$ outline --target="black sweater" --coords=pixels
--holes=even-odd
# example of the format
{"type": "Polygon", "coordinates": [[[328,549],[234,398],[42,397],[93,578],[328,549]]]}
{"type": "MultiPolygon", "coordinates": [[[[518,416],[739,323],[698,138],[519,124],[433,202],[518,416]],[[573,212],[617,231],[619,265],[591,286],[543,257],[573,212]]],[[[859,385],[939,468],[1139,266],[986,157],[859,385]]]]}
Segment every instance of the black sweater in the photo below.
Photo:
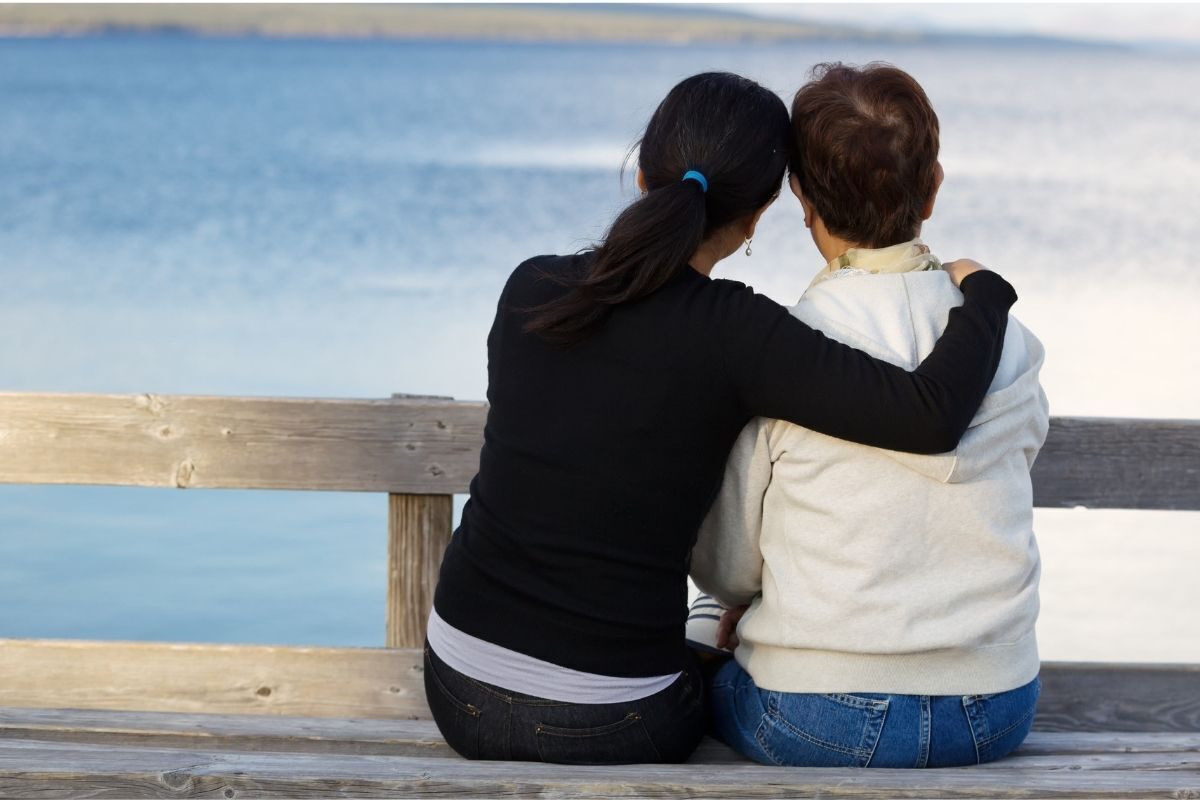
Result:
{"type": "Polygon", "coordinates": [[[929,453],[953,450],[984,397],[999,361],[1013,290],[998,274],[980,271],[963,281],[964,305],[951,312],[948,327],[933,352],[912,374],[834,341],[794,318],[787,309],[737,282],[710,279],[687,266],[652,296],[616,308],[592,337],[565,349],[523,332],[526,310],[565,291],[542,273],[579,272],[591,255],[537,257],[517,267],[504,289],[488,340],[490,405],[480,463],[461,522],[445,553],[434,604],[441,618],[465,633],[528,655],[577,670],[616,676],[655,676],[682,670],[685,662],[686,580],[690,550],[722,478],[726,458],[739,431],[755,415],[782,419],[841,438],[890,449],[929,453]]]}

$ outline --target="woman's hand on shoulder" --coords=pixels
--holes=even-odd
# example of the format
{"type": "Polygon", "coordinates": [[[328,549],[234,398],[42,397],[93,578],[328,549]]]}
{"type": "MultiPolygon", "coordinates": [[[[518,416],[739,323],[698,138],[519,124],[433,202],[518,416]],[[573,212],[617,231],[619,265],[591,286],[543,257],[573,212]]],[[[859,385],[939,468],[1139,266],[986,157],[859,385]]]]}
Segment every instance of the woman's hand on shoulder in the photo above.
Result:
{"type": "Polygon", "coordinates": [[[948,273],[956,287],[961,285],[962,281],[968,276],[974,273],[988,268],[978,262],[971,259],[958,259],[954,261],[943,263],[943,270],[948,273]]]}

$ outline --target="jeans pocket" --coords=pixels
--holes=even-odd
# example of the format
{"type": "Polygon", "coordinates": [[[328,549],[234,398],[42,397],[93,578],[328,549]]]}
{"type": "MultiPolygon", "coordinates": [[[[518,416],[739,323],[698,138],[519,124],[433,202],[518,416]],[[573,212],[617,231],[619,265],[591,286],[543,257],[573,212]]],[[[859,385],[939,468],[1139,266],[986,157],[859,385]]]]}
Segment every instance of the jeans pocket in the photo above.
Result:
{"type": "Polygon", "coordinates": [[[424,680],[427,699],[433,718],[446,741],[455,751],[465,758],[480,759],[480,722],[482,715],[481,709],[460,697],[464,692],[451,689],[452,685],[466,688],[466,681],[440,659],[426,646],[424,664],[424,680]]]}
{"type": "Polygon", "coordinates": [[[963,707],[970,725],[978,763],[984,763],[1002,758],[1016,749],[1024,740],[1032,727],[1041,686],[1039,677],[1029,683],[1011,691],[996,694],[963,696],[963,707]]]}
{"type": "Polygon", "coordinates": [[[545,762],[568,764],[597,764],[656,763],[662,759],[644,726],[641,713],[629,712],[617,721],[604,725],[588,727],[563,727],[540,723],[535,728],[537,747],[540,758],[545,762]]]}
{"type": "Polygon", "coordinates": [[[758,745],[774,764],[785,766],[840,767],[864,767],[869,764],[881,735],[889,705],[889,700],[868,698],[845,694],[796,694],[764,691],[766,711],[754,735],[758,745]]]}

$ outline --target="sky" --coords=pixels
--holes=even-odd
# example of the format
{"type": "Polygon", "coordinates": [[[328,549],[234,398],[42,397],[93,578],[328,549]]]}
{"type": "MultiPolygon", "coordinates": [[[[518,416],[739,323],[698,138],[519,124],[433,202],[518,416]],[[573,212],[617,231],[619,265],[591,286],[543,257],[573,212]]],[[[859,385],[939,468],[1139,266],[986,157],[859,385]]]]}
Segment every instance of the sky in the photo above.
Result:
{"type": "Polygon", "coordinates": [[[1200,47],[1200,4],[1183,3],[878,3],[841,2],[800,4],[782,3],[730,3],[721,5],[751,13],[861,26],[925,31],[1027,34],[1128,43],[1157,43],[1200,47]]]}

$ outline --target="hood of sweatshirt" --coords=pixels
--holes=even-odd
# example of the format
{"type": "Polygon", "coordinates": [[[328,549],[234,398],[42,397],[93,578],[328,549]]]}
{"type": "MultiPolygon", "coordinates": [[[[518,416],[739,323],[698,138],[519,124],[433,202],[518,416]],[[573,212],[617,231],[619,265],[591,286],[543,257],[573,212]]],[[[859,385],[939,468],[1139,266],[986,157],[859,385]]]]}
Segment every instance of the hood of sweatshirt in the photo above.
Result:
{"type": "MultiPolygon", "coordinates": [[[[962,296],[943,271],[926,271],[870,275],[846,269],[811,287],[792,311],[798,317],[836,339],[910,370],[931,350],[944,329],[949,311],[962,303],[962,296]]],[[[928,456],[883,450],[906,467],[940,482],[953,483],[970,481],[1019,447],[1025,453],[1029,467],[1045,439],[1049,416],[1047,400],[1038,378],[1046,355],[1042,343],[1015,318],[1010,316],[998,369],[985,398],[955,451],[928,456]]]]}
{"type": "Polygon", "coordinates": [[[947,481],[953,483],[971,480],[987,469],[1008,450],[1023,449],[1030,469],[1047,435],[1049,416],[1048,402],[1039,380],[1039,374],[1046,354],[1041,342],[1016,319],[1010,317],[1000,366],[992,386],[955,451],[955,465],[947,481]]]}

